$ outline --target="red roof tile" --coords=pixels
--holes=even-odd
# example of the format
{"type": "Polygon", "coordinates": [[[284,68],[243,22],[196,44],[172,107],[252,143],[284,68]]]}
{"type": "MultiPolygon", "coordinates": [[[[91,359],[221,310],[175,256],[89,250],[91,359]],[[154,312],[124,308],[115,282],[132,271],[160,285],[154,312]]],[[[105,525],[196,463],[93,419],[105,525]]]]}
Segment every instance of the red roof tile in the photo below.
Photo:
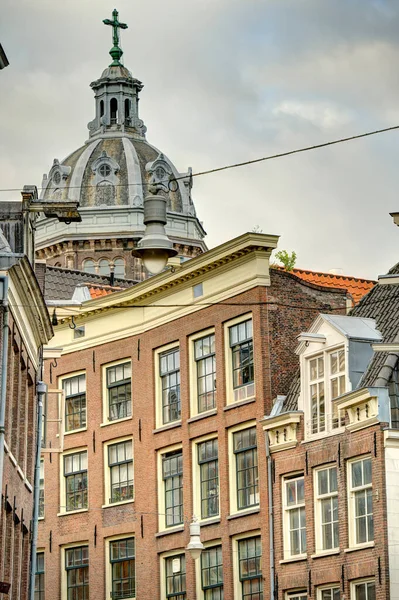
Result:
{"type": "Polygon", "coordinates": [[[121,291],[119,290],[125,289],[118,286],[103,286],[97,285],[99,286],[88,285],[88,288],[92,299],[94,299],[108,295],[116,291],[121,291]]]}

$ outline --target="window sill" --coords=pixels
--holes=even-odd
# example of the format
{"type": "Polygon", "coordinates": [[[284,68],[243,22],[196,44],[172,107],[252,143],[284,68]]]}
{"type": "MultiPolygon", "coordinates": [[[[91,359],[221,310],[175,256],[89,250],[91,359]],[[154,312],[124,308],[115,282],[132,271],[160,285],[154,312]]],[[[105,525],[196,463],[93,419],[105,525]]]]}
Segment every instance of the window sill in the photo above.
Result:
{"type": "Polygon", "coordinates": [[[340,554],[340,549],[338,548],[339,549],[334,549],[326,551],[322,551],[318,553],[311,555],[311,558],[314,559],[321,558],[327,556],[336,555],[340,554]]]}
{"type": "Polygon", "coordinates": [[[110,508],[116,506],[124,505],[134,503],[134,499],[128,499],[130,500],[126,500],[112,503],[102,505],[101,509],[102,508],[110,508]]]}
{"type": "Polygon", "coordinates": [[[85,509],[79,509],[71,511],[57,513],[57,517],[64,516],[74,515],[88,512],[89,509],[87,508],[83,508],[85,509]]]}
{"type": "Polygon", "coordinates": [[[247,399],[231,403],[232,404],[229,404],[222,409],[225,411],[230,410],[244,405],[252,403],[256,401],[256,397],[252,397],[252,398],[247,399]]]}
{"type": "Polygon", "coordinates": [[[152,433],[155,434],[171,429],[178,427],[181,427],[182,423],[181,420],[176,422],[170,423],[168,424],[155,429],[154,429],[152,433]]]}
{"type": "Polygon", "coordinates": [[[250,509],[243,510],[241,511],[227,516],[227,520],[231,520],[236,518],[243,517],[258,513],[260,512],[260,508],[261,507],[257,506],[250,509]]]}
{"type": "Polygon", "coordinates": [[[100,424],[100,427],[104,427],[119,423],[132,420],[132,416],[128,416],[130,417],[126,417],[119,419],[111,420],[100,424]]]}
{"type": "Polygon", "coordinates": [[[279,561],[279,564],[285,564],[295,562],[303,561],[307,559],[307,555],[301,554],[303,555],[299,555],[285,559],[279,561]]]}
{"type": "Polygon", "coordinates": [[[330,431],[322,432],[317,434],[311,435],[307,435],[305,440],[304,440],[300,443],[304,444],[330,437],[340,434],[342,434],[345,430],[345,425],[330,431]]]}
{"type": "Polygon", "coordinates": [[[73,434],[82,432],[87,431],[87,427],[83,427],[85,428],[74,429],[76,430],[66,431],[64,432],[64,436],[67,436],[73,434]]]}
{"type": "Polygon", "coordinates": [[[369,548],[373,548],[375,546],[375,542],[373,541],[371,542],[370,542],[359,545],[358,546],[345,549],[344,550],[345,553],[348,553],[360,550],[369,548]]]}
{"type": "Polygon", "coordinates": [[[181,525],[161,531],[155,534],[155,538],[160,537],[167,535],[184,531],[184,525],[185,524],[181,525]]]}
{"type": "Polygon", "coordinates": [[[190,423],[200,420],[207,417],[216,415],[217,414],[217,410],[216,408],[214,409],[200,413],[188,419],[187,422],[190,423]]]}
{"type": "Polygon", "coordinates": [[[221,519],[219,515],[218,517],[208,518],[210,519],[205,519],[201,521],[199,521],[200,527],[204,527],[210,525],[217,524],[221,522],[221,519]]]}

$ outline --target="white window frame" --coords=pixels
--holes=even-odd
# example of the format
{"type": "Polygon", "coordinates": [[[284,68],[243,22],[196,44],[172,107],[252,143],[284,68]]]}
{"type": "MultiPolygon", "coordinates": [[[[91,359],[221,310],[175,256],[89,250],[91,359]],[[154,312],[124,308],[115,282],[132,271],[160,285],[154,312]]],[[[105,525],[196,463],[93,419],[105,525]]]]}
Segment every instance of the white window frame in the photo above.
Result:
{"type": "Polygon", "coordinates": [[[161,586],[160,600],[167,600],[166,591],[166,559],[176,557],[183,555],[185,556],[185,564],[186,572],[185,570],[186,582],[186,590],[185,592],[186,600],[189,600],[187,589],[187,558],[186,553],[184,548],[178,549],[160,554],[160,588],[161,586]]]}
{"type": "MultiPolygon", "coordinates": [[[[110,552],[111,542],[119,541],[124,540],[128,538],[134,538],[135,542],[135,560],[137,560],[136,535],[133,532],[129,532],[124,534],[119,534],[111,537],[105,538],[105,568],[106,590],[105,598],[111,598],[112,588],[112,564],[110,558],[110,552]]],[[[135,600],[137,596],[137,576],[136,579],[136,595],[123,600],[135,600]]],[[[136,573],[137,575],[137,568],[136,573]]]]}
{"type": "Polygon", "coordinates": [[[62,419],[63,427],[63,435],[72,435],[79,432],[86,431],[88,426],[87,409],[88,404],[87,389],[87,375],[86,370],[82,370],[74,372],[58,377],[58,388],[62,393],[60,394],[61,398],[60,414],[62,419]],[[86,387],[86,426],[82,428],[75,429],[68,431],[66,429],[66,405],[67,397],[63,385],[64,381],[80,375],[85,375],[86,387]]]}
{"type": "Polygon", "coordinates": [[[81,541],[75,542],[61,546],[61,600],[67,600],[67,571],[65,567],[66,551],[70,549],[80,547],[87,546],[89,550],[89,561],[88,565],[89,571],[89,592],[90,590],[90,545],[88,540],[83,540],[81,541]]]}
{"type": "Polygon", "coordinates": [[[190,390],[190,416],[193,417],[198,415],[205,416],[208,414],[213,414],[217,409],[217,393],[216,396],[216,404],[215,408],[199,413],[198,408],[198,396],[197,373],[197,362],[195,359],[195,342],[198,340],[211,335],[215,335],[215,344],[216,340],[215,328],[213,327],[197,333],[189,337],[189,368],[190,390]]]}
{"type": "Polygon", "coordinates": [[[135,486],[134,469],[135,465],[134,456],[134,442],[132,436],[126,436],[124,437],[110,440],[103,444],[104,460],[104,501],[103,508],[108,507],[115,506],[123,504],[128,504],[134,502],[135,496],[135,486]],[[133,479],[133,498],[116,502],[110,502],[111,492],[111,473],[109,465],[109,447],[113,445],[121,443],[128,441],[132,441],[132,447],[133,479]]]}
{"type": "MultiPolygon", "coordinates": [[[[237,487],[236,464],[236,456],[234,452],[234,434],[240,431],[256,427],[256,421],[247,421],[228,429],[228,440],[229,472],[229,488],[230,510],[230,515],[237,514],[244,514],[247,512],[254,512],[254,510],[258,510],[260,499],[257,504],[247,508],[239,509],[237,499],[237,487]]],[[[259,481],[260,473],[258,468],[258,496],[260,493],[260,488],[259,481]]]]}
{"type": "MultiPolygon", "coordinates": [[[[159,348],[154,351],[154,365],[155,387],[155,408],[156,428],[172,427],[181,423],[182,419],[180,419],[164,424],[163,421],[162,394],[162,383],[160,369],[160,355],[166,352],[176,349],[181,353],[180,345],[178,341],[174,342],[159,348]]],[[[182,410],[181,394],[180,397],[181,412],[182,410]]],[[[182,374],[181,365],[180,367],[180,379],[182,374]]],[[[180,385],[181,387],[181,380],[180,385]]]]}
{"type": "MultiPolygon", "coordinates": [[[[307,557],[307,538],[306,541],[306,548],[305,552],[295,554],[291,552],[291,546],[290,513],[294,510],[301,509],[305,509],[305,533],[307,534],[306,522],[305,487],[305,477],[303,472],[296,473],[288,474],[282,478],[282,497],[283,519],[283,533],[284,555],[284,559],[299,559],[307,557]],[[304,486],[304,497],[303,502],[288,506],[287,499],[287,490],[286,483],[296,481],[303,478],[304,486]]],[[[299,531],[301,531],[301,527],[299,527],[299,531]]]]}
{"type": "MultiPolygon", "coordinates": [[[[201,555],[198,560],[195,561],[195,570],[196,592],[196,596],[198,600],[204,600],[204,594],[202,588],[202,570],[201,555]]],[[[210,541],[203,543],[205,550],[210,550],[213,548],[220,546],[222,547],[222,559],[223,557],[223,545],[221,539],[213,539],[210,541]]],[[[225,572],[223,570],[223,588],[224,586],[225,576],[225,572]]],[[[223,568],[223,561],[222,566],[223,568]]]]}
{"type": "Polygon", "coordinates": [[[232,351],[230,345],[230,328],[234,326],[249,320],[252,320],[252,327],[253,331],[252,338],[253,348],[255,348],[254,337],[253,314],[250,312],[228,321],[224,325],[225,366],[226,392],[226,404],[229,405],[245,400],[255,398],[256,394],[256,374],[255,363],[254,366],[254,379],[253,383],[247,384],[236,389],[242,391],[243,398],[237,399],[236,398],[233,382],[233,370],[232,351]]]}
{"type": "Polygon", "coordinates": [[[218,437],[214,434],[210,434],[196,439],[192,442],[192,456],[193,480],[192,484],[193,494],[193,513],[197,516],[198,520],[204,523],[208,521],[212,521],[216,519],[220,519],[220,473],[219,450],[220,445],[218,442],[218,466],[219,492],[218,496],[219,500],[219,509],[218,514],[213,516],[202,519],[201,514],[202,514],[201,505],[201,470],[198,461],[198,448],[201,443],[212,440],[217,440],[219,443],[218,437]]]}
{"type": "MultiPolygon", "coordinates": [[[[332,583],[334,584],[324,585],[317,588],[317,600],[322,600],[323,591],[328,591],[332,592],[337,589],[340,595],[339,598],[341,598],[341,590],[340,583],[332,583]]],[[[333,596],[330,600],[334,600],[333,596]]]]}
{"type": "MultiPolygon", "coordinates": [[[[369,546],[374,546],[374,534],[372,540],[370,539],[365,542],[356,542],[356,510],[355,506],[356,498],[356,493],[371,489],[372,506],[373,532],[374,533],[374,514],[373,489],[373,470],[372,459],[370,455],[363,455],[347,461],[348,500],[349,547],[351,548],[369,546]],[[357,462],[361,462],[366,460],[370,460],[371,466],[371,483],[365,484],[361,486],[353,487],[352,476],[352,465],[357,462]]],[[[367,515],[371,513],[365,513],[366,517],[366,522],[367,524],[367,515]]],[[[368,527],[366,524],[366,526],[368,532],[368,527]]]]}
{"type": "MultiPolygon", "coordinates": [[[[70,449],[61,453],[60,454],[60,511],[57,516],[65,515],[69,515],[88,511],[90,498],[89,493],[89,463],[88,446],[83,446],[85,447],[81,447],[70,449]],[[88,504],[87,508],[82,508],[70,511],[66,511],[66,485],[65,481],[64,458],[67,456],[73,454],[81,453],[82,452],[86,452],[87,456],[87,484],[88,504]]],[[[80,545],[79,543],[74,545],[80,545]]]]}
{"type": "MultiPolygon", "coordinates": [[[[246,539],[250,539],[256,537],[261,537],[261,546],[262,544],[262,538],[260,530],[252,530],[236,535],[232,539],[233,573],[234,600],[242,600],[242,587],[240,579],[239,551],[239,542],[246,539]]],[[[264,565],[264,561],[262,560],[262,571],[261,580],[263,580],[264,565]]],[[[265,586],[264,587],[263,592],[264,596],[266,593],[265,586]]],[[[263,559],[263,553],[261,558],[263,559]]]]}
{"type": "Polygon", "coordinates": [[[334,464],[324,465],[322,467],[314,469],[314,503],[315,509],[314,513],[315,517],[315,540],[316,544],[315,553],[317,555],[326,553],[327,554],[339,549],[339,538],[338,541],[338,545],[328,549],[323,547],[322,515],[322,501],[333,498],[338,498],[338,490],[333,492],[330,491],[325,494],[319,494],[319,473],[326,470],[335,469],[338,477],[338,469],[335,463],[334,464]]]}
{"type": "Polygon", "coordinates": [[[285,592],[284,600],[296,600],[298,599],[303,600],[307,600],[308,598],[308,594],[306,590],[307,589],[301,588],[297,590],[293,590],[285,592]]]}
{"type": "Polygon", "coordinates": [[[39,491],[39,515],[40,513],[40,507],[41,495],[43,495],[43,514],[40,516],[38,516],[38,520],[43,520],[45,517],[45,470],[44,472],[45,461],[43,455],[40,459],[40,470],[39,491]]]}
{"type": "MultiPolygon", "coordinates": [[[[183,462],[184,460],[184,455],[181,442],[179,443],[162,449],[158,451],[157,458],[158,493],[158,528],[159,532],[168,531],[172,531],[176,529],[182,529],[185,524],[180,524],[173,527],[166,527],[166,517],[165,494],[163,475],[163,456],[175,451],[181,450],[183,454],[183,462]]],[[[184,495],[183,497],[183,504],[184,502],[184,495]]],[[[184,466],[183,468],[183,474],[184,472],[184,466]]],[[[184,485],[184,479],[183,481],[183,487],[184,485]]]]}
{"type": "Polygon", "coordinates": [[[350,600],[356,600],[356,588],[361,585],[363,585],[369,583],[374,583],[375,589],[376,587],[376,583],[375,578],[371,577],[368,578],[365,578],[353,581],[350,584],[350,600]]]}
{"type": "Polygon", "coordinates": [[[102,427],[112,425],[123,421],[132,420],[133,416],[133,397],[132,374],[131,376],[131,416],[123,417],[119,419],[109,420],[109,401],[108,396],[107,373],[107,369],[123,364],[130,363],[131,373],[132,373],[132,361],[130,357],[125,358],[102,365],[101,369],[102,381],[102,394],[103,416],[103,422],[100,426],[102,427]]]}

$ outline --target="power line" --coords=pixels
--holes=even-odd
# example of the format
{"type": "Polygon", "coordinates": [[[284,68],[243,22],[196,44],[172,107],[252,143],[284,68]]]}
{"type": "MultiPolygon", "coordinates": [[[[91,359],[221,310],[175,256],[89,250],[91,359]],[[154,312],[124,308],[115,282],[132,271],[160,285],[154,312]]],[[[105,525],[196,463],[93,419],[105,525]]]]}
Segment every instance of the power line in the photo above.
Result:
{"type": "MultiPolygon", "coordinates": [[[[185,179],[190,179],[196,177],[207,175],[225,170],[237,168],[257,163],[284,157],[318,149],[367,137],[399,129],[399,125],[367,132],[314,145],[300,148],[284,152],[253,159],[238,163],[231,164],[207,170],[174,177],[170,180],[170,183],[185,179]]],[[[114,185],[114,187],[120,187],[141,186],[146,187],[151,184],[143,183],[122,183],[114,185]]],[[[68,186],[68,189],[76,189],[95,188],[98,186],[90,185],[80,186],[68,186]]],[[[0,192],[23,192],[20,188],[0,189],[0,192]]],[[[42,190],[45,188],[38,188],[42,190]]],[[[171,189],[171,191],[177,191],[171,189]]]]}

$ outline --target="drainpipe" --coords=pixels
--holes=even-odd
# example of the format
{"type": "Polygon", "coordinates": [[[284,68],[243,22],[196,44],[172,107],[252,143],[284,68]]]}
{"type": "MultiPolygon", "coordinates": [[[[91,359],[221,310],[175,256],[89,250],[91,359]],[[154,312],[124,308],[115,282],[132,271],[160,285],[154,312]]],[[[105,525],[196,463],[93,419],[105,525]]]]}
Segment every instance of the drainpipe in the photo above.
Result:
{"type": "Polygon", "coordinates": [[[2,341],[1,344],[1,379],[0,402],[0,494],[2,493],[3,487],[4,448],[5,438],[5,416],[6,402],[7,380],[8,352],[9,324],[8,292],[8,277],[0,277],[0,282],[2,282],[3,290],[2,298],[1,298],[3,305],[2,341]]]}
{"type": "Polygon", "coordinates": [[[272,461],[270,453],[269,440],[268,432],[265,431],[266,459],[267,457],[268,485],[268,502],[269,524],[270,567],[270,600],[274,600],[275,596],[275,588],[274,543],[274,525],[273,502],[272,477],[272,461]]]}
{"type": "MultiPolygon", "coordinates": [[[[36,558],[39,508],[40,478],[40,470],[41,448],[42,431],[43,403],[46,394],[47,386],[42,381],[38,381],[37,386],[38,403],[37,424],[36,449],[36,454],[34,480],[33,514],[32,527],[31,557],[30,576],[30,592],[29,596],[30,600],[34,600],[35,588],[36,558]]],[[[39,365],[39,373],[41,373],[41,365],[39,365]]],[[[42,358],[40,360],[42,363],[42,358]]]]}

